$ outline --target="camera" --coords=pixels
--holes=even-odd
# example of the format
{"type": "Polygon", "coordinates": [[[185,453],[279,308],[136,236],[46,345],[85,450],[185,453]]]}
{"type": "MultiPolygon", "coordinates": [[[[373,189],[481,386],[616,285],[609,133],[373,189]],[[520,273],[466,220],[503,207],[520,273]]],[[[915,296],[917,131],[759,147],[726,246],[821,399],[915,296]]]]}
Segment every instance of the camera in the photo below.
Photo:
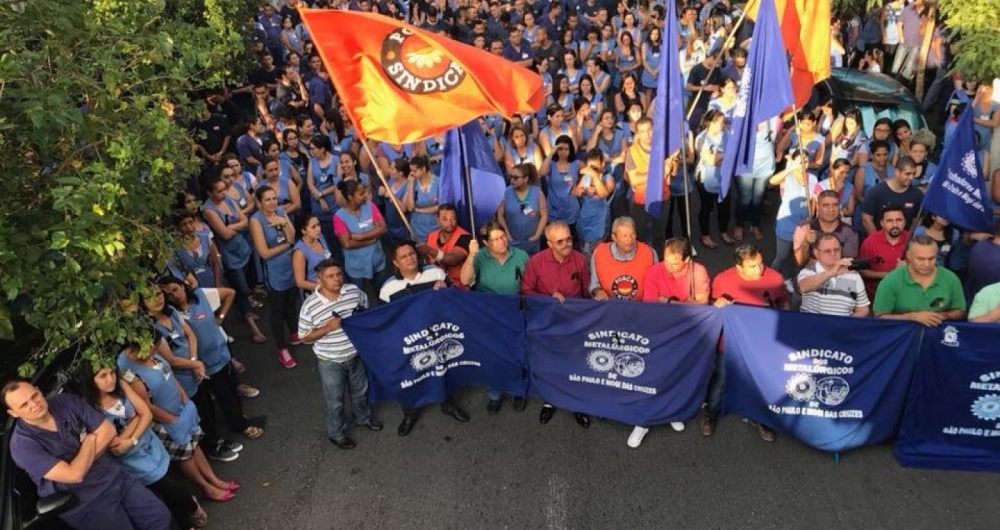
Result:
{"type": "Polygon", "coordinates": [[[854,271],[863,270],[867,270],[871,268],[871,261],[866,259],[853,259],[848,269],[854,271]]]}

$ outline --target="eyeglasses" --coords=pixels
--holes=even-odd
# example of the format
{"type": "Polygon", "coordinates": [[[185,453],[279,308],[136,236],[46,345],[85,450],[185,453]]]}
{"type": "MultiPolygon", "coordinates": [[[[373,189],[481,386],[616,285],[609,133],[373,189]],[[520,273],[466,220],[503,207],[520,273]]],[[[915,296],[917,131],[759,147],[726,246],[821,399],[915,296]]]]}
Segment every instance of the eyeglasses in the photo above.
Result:
{"type": "Polygon", "coordinates": [[[488,241],[492,242],[501,241],[505,241],[509,238],[505,235],[497,235],[499,236],[492,237],[488,239],[488,241]]]}
{"type": "Polygon", "coordinates": [[[833,248],[821,249],[817,249],[818,252],[829,255],[837,254],[841,253],[842,249],[839,247],[835,247],[833,248]]]}

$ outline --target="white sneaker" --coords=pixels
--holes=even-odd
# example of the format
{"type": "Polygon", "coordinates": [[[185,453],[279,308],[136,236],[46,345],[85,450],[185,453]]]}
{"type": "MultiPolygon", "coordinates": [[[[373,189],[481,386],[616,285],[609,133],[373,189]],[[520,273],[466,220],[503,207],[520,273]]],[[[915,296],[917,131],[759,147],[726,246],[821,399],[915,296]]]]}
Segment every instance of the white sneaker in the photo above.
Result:
{"type": "Polygon", "coordinates": [[[681,422],[671,422],[670,425],[673,430],[677,432],[683,432],[685,429],[685,423],[681,422]]]}
{"type": "Polygon", "coordinates": [[[638,426],[635,426],[627,441],[627,446],[634,449],[640,446],[645,436],[649,431],[650,429],[638,426]]]}

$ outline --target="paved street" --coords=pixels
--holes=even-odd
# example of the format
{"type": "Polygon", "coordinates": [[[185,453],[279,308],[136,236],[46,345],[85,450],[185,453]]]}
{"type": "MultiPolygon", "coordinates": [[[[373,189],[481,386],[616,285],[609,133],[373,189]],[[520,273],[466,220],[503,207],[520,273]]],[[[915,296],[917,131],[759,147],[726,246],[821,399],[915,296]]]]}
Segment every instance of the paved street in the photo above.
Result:
{"type": "MultiPolygon", "coordinates": [[[[469,388],[458,397],[473,419],[462,425],[429,406],[411,436],[402,439],[394,432],[402,414],[396,404],[379,404],[375,410],[387,427],[381,433],[356,432],[357,449],[340,451],[324,439],[322,400],[315,359],[306,345],[295,350],[300,365],[291,371],[279,367],[271,347],[253,346],[242,329],[235,328],[237,356],[249,365],[245,380],[262,388],[263,396],[247,402],[248,413],[269,415],[268,432],[260,441],[248,441],[238,462],[214,465],[221,477],[243,482],[238,498],[226,504],[209,506],[212,530],[441,529],[497,529],[820,528],[996,528],[995,515],[988,506],[989,492],[1000,490],[1000,474],[904,470],[894,460],[890,445],[868,447],[842,456],[841,462],[786,437],[767,445],[735,416],[724,417],[714,438],[701,437],[693,420],[682,434],[665,427],[654,428],[638,451],[627,449],[625,442],[632,427],[598,420],[587,431],[577,426],[571,414],[560,411],[547,426],[539,425],[537,399],[522,413],[514,412],[508,400],[498,416],[487,416],[483,391],[469,388]]],[[[731,246],[702,252],[698,258],[714,273],[731,264],[731,246]]],[[[773,229],[764,250],[767,262],[773,255],[773,229]]]]}

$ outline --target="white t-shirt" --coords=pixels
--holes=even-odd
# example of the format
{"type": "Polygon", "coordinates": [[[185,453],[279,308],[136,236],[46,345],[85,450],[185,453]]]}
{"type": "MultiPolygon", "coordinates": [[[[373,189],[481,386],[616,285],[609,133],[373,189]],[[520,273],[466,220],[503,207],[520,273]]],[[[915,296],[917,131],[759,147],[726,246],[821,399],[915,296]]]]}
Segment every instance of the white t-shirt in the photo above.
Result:
{"type": "Polygon", "coordinates": [[[407,290],[414,292],[418,292],[428,288],[438,281],[446,281],[447,277],[445,272],[437,266],[429,265],[420,271],[420,273],[413,279],[408,280],[402,278],[398,275],[390,278],[381,288],[379,296],[380,300],[385,303],[389,302],[400,293],[407,290]]]}

